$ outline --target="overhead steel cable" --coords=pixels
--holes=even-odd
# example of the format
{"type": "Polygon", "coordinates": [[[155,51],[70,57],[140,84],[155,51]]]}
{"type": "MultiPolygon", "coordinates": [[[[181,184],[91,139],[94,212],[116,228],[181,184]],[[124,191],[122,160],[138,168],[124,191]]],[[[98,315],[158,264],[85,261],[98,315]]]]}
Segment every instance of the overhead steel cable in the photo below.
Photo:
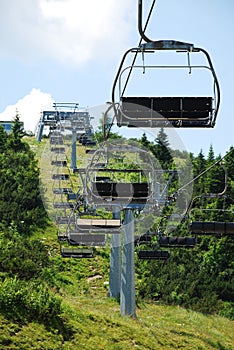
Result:
{"type": "Polygon", "coordinates": [[[220,159],[215,162],[206,169],[203,171],[198,175],[190,181],[181,187],[177,190],[177,193],[185,188],[202,176],[211,169],[219,163],[226,157],[233,152],[234,148],[233,148],[220,159]]]}
{"type": "MultiPolygon", "coordinates": [[[[135,63],[138,52],[139,51],[136,51],[132,61],[131,67],[128,74],[125,84],[123,89],[122,94],[124,94],[127,85],[131,75],[133,67],[135,63]]],[[[106,128],[105,123],[105,119],[104,117],[103,124],[104,124],[103,126],[104,140],[107,140],[109,136],[111,128],[112,128],[115,117],[116,116],[114,116],[110,125],[109,126],[108,130],[104,129],[106,128]]],[[[156,0],[153,0],[150,10],[148,14],[147,19],[143,30],[143,34],[146,30],[151,16],[156,0]]],[[[138,13],[138,23],[142,18],[142,11],[139,12],[139,8],[141,7],[140,3],[141,1],[139,0],[138,13]]],[[[138,32],[141,34],[141,38],[139,42],[138,46],[139,48],[141,44],[143,39],[142,34],[142,30],[138,32]]],[[[111,106],[108,110],[109,113],[109,110],[114,106],[111,106]]]]}
{"type": "MultiPolygon", "coordinates": [[[[142,34],[144,34],[146,30],[152,13],[156,0],[153,0],[148,16],[143,30],[139,31],[141,38],[138,45],[139,48],[141,44],[143,39],[145,40],[145,39],[142,34]]],[[[131,67],[128,74],[124,87],[122,91],[122,93],[123,95],[125,91],[134,65],[137,57],[138,52],[136,51],[132,62],[131,67]]],[[[142,14],[139,10],[138,8],[138,23],[141,21],[142,14]]],[[[141,1],[139,0],[139,3],[141,3],[141,1]]],[[[141,7],[139,4],[139,9],[141,7]]]]}

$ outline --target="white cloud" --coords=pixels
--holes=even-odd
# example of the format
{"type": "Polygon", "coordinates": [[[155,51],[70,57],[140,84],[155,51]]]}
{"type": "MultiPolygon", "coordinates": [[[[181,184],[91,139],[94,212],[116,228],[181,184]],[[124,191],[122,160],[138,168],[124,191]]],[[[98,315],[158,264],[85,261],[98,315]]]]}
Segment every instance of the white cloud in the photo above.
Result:
{"type": "Polygon", "coordinates": [[[93,59],[110,59],[117,55],[128,47],[131,31],[135,29],[135,0],[101,0],[97,1],[91,0],[35,0],[31,1],[25,0],[1,0],[0,25],[1,52],[0,57],[14,57],[25,61],[30,62],[43,58],[51,58],[69,65],[81,65],[93,59]]]}
{"type": "Polygon", "coordinates": [[[47,93],[42,92],[38,89],[33,88],[30,93],[18,101],[15,105],[11,105],[7,106],[5,110],[0,114],[0,121],[6,121],[13,120],[17,111],[20,116],[20,120],[24,122],[24,127],[26,131],[30,131],[34,132],[38,121],[40,117],[40,113],[44,110],[53,110],[53,100],[51,95],[47,93]]]}

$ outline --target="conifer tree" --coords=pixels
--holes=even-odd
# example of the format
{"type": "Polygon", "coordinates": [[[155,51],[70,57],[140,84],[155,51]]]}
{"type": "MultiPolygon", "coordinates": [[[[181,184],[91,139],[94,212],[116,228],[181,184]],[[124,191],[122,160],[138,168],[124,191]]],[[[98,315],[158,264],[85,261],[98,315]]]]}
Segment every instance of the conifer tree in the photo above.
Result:
{"type": "Polygon", "coordinates": [[[16,152],[24,150],[27,148],[28,150],[28,146],[23,142],[22,143],[22,139],[24,135],[23,126],[22,122],[20,121],[20,117],[18,113],[17,113],[13,121],[13,124],[10,135],[8,136],[7,143],[10,148],[14,151],[16,152]]]}
{"type": "MultiPolygon", "coordinates": [[[[201,174],[202,173],[203,173],[206,168],[206,160],[202,150],[201,150],[198,155],[199,156],[195,157],[193,161],[194,177],[195,178],[201,174]]],[[[205,179],[205,174],[200,177],[194,182],[194,196],[199,195],[206,192],[205,179]]]]}
{"type": "Polygon", "coordinates": [[[150,145],[150,142],[147,138],[146,134],[144,132],[140,140],[141,145],[145,147],[147,149],[149,149],[150,145]]]}
{"type": "Polygon", "coordinates": [[[22,140],[23,136],[22,125],[19,120],[19,116],[17,115],[13,123],[12,133],[6,137],[6,148],[4,152],[0,153],[0,223],[1,223],[8,227],[13,223],[16,225],[17,230],[21,233],[30,233],[33,227],[45,225],[46,219],[46,215],[40,195],[39,180],[39,170],[33,153],[27,144],[22,140]]]}
{"type": "Polygon", "coordinates": [[[173,164],[173,157],[172,157],[167,134],[165,133],[163,128],[161,128],[155,140],[156,144],[151,147],[151,150],[154,155],[159,161],[164,169],[171,169],[173,164]]]}
{"type": "Polygon", "coordinates": [[[0,154],[2,151],[3,153],[6,148],[7,134],[2,125],[0,125],[0,154]]]}
{"type": "Polygon", "coordinates": [[[220,164],[219,159],[221,162],[221,155],[220,155],[215,158],[215,157],[212,145],[211,144],[208,154],[206,167],[211,169],[207,171],[206,180],[206,192],[211,193],[217,193],[217,194],[222,192],[224,188],[225,177],[225,173],[221,163],[220,164]]]}
{"type": "Polygon", "coordinates": [[[234,147],[232,146],[231,146],[224,159],[224,165],[227,171],[228,177],[227,196],[226,200],[227,204],[228,205],[232,205],[234,211],[234,147]]]}

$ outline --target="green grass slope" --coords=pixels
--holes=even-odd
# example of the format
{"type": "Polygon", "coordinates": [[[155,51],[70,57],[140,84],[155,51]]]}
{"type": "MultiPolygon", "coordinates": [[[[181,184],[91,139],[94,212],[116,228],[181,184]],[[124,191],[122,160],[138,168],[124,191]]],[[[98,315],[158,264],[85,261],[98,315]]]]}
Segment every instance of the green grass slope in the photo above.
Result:
{"type": "Polygon", "coordinates": [[[67,320],[66,329],[64,333],[54,328],[49,328],[42,324],[31,322],[19,325],[0,316],[0,348],[8,350],[19,349],[44,349],[48,350],[75,349],[124,349],[166,349],[207,350],[211,349],[228,350],[234,349],[233,330],[233,322],[224,318],[211,316],[206,316],[177,307],[169,307],[146,304],[137,310],[137,320],[126,317],[121,317],[119,313],[119,306],[116,301],[100,296],[71,296],[67,295],[63,302],[64,316],[67,320]]]}

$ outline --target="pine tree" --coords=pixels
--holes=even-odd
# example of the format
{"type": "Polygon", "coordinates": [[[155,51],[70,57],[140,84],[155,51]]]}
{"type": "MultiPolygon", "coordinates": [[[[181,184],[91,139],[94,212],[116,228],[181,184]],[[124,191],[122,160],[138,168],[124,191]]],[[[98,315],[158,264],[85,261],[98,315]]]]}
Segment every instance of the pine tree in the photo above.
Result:
{"type": "Polygon", "coordinates": [[[0,154],[2,151],[3,153],[6,148],[7,134],[2,125],[0,125],[0,154]]]}
{"type": "Polygon", "coordinates": [[[226,192],[227,197],[226,199],[227,205],[232,205],[234,211],[234,147],[232,146],[226,154],[226,155],[223,161],[224,163],[224,165],[227,171],[228,176],[228,180],[227,193],[226,192]]]}
{"type": "Polygon", "coordinates": [[[21,233],[30,233],[33,227],[42,226],[45,224],[47,218],[40,195],[39,180],[39,170],[33,153],[28,145],[22,139],[23,137],[22,126],[17,115],[13,123],[12,133],[6,137],[6,149],[0,155],[0,223],[2,223],[8,227],[13,223],[16,225],[16,229],[21,233]]]}
{"type": "Polygon", "coordinates": [[[206,164],[207,168],[212,167],[207,171],[206,178],[206,191],[209,193],[217,193],[217,194],[222,192],[224,188],[225,177],[225,173],[222,167],[222,164],[220,164],[219,159],[221,162],[221,155],[215,158],[215,157],[212,145],[211,144],[209,151],[206,164]]]}
{"type": "Polygon", "coordinates": [[[169,148],[169,143],[167,134],[165,133],[163,128],[160,128],[159,132],[158,133],[156,140],[155,138],[156,143],[161,144],[165,147],[168,148],[169,148]]]}
{"type": "Polygon", "coordinates": [[[144,132],[142,136],[140,139],[140,144],[147,149],[149,149],[150,145],[150,142],[147,138],[146,134],[144,132]]]}
{"type": "Polygon", "coordinates": [[[159,161],[163,169],[171,169],[173,165],[173,159],[169,145],[168,137],[163,128],[161,128],[155,140],[156,144],[151,147],[151,150],[154,155],[159,161]]]}
{"type": "MultiPolygon", "coordinates": [[[[194,178],[195,178],[200,175],[205,171],[206,167],[206,162],[205,157],[202,150],[201,150],[198,155],[198,156],[194,158],[193,163],[194,178]]],[[[194,196],[200,195],[205,193],[206,192],[205,179],[206,178],[205,174],[196,179],[194,182],[194,196]]]]}
{"type": "Polygon", "coordinates": [[[23,136],[25,135],[23,129],[22,123],[20,120],[19,114],[17,113],[13,121],[13,124],[12,129],[7,141],[7,145],[13,150],[17,152],[20,151],[24,150],[27,148],[28,150],[28,146],[22,141],[23,136]]]}

